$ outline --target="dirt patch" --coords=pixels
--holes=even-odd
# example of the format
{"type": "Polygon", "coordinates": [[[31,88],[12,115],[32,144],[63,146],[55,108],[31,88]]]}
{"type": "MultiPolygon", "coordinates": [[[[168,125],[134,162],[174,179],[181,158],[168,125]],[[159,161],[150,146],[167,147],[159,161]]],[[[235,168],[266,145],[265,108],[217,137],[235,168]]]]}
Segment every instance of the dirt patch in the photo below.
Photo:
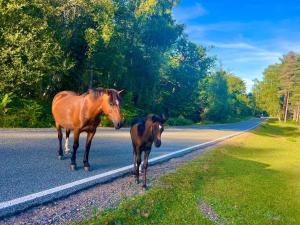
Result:
{"type": "Polygon", "coordinates": [[[226,224],[224,219],[221,218],[214,210],[209,204],[202,200],[199,202],[199,206],[200,210],[208,219],[216,224],[220,225],[224,225],[226,224]]]}

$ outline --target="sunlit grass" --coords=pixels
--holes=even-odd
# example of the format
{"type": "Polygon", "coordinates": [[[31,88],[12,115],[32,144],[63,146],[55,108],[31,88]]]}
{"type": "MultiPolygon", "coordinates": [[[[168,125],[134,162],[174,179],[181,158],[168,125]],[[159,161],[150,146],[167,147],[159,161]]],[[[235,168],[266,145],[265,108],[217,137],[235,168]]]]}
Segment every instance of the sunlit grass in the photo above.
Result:
{"type": "Polygon", "coordinates": [[[219,220],[228,224],[300,224],[300,132],[296,124],[285,124],[273,121],[269,121],[254,132],[234,139],[224,145],[206,153],[182,167],[177,169],[176,173],[172,173],[162,177],[160,184],[143,195],[131,200],[122,203],[119,208],[105,211],[92,220],[86,221],[84,223],[103,224],[214,224],[205,217],[199,208],[199,201],[206,201],[220,217],[219,220]]]}

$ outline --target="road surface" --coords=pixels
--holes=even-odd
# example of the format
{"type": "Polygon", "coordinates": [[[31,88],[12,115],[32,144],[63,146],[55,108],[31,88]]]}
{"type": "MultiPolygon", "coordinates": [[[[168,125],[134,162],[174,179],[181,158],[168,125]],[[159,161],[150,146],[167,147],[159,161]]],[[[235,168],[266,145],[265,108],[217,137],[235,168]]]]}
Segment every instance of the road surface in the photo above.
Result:
{"type": "MultiPolygon", "coordinates": [[[[132,164],[132,150],[128,127],[120,130],[115,130],[108,128],[99,128],[94,138],[90,153],[90,162],[92,171],[86,172],[82,169],[83,164],[82,161],[86,135],[82,134],[80,140],[80,146],[77,153],[77,162],[78,170],[74,172],[69,170],[70,158],[60,161],[56,157],[56,152],[58,145],[57,134],[54,129],[24,129],[0,130],[0,205],[6,202],[28,195],[39,192],[82,179],[109,171],[132,164]]],[[[162,144],[161,148],[153,148],[150,157],[151,158],[159,156],[188,147],[220,138],[252,128],[262,121],[258,119],[229,124],[212,125],[170,128],[166,128],[162,136],[162,144]]],[[[72,144],[72,135],[69,143],[72,144]]]]}

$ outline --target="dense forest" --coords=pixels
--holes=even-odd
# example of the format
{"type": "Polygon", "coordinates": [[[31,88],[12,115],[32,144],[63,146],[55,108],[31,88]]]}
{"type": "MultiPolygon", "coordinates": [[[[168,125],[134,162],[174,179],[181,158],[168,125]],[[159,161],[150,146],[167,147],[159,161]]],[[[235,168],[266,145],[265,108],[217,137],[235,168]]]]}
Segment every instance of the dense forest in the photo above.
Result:
{"type": "MultiPolygon", "coordinates": [[[[164,113],[170,125],[195,123],[203,120],[225,122],[237,118],[243,118],[260,114],[260,110],[256,105],[255,97],[259,99],[259,106],[271,115],[279,114],[284,107],[290,113],[295,111],[299,114],[300,97],[294,93],[297,87],[290,84],[288,80],[294,79],[289,70],[289,66],[275,65],[265,71],[265,80],[256,84],[255,95],[247,94],[244,81],[223,69],[216,66],[216,58],[208,55],[206,48],[190,41],[185,33],[184,25],[177,22],[172,14],[173,9],[179,2],[174,0],[23,0],[0,0],[0,127],[41,127],[54,126],[50,109],[53,96],[61,90],[72,90],[81,94],[93,87],[124,89],[122,104],[122,110],[128,124],[133,117],[143,115],[150,112],[164,113]],[[273,106],[269,109],[260,98],[262,86],[267,85],[269,77],[278,67],[284,67],[284,87],[272,87],[278,98],[272,97],[273,106]],[[282,101],[287,103],[282,106],[282,101]]],[[[288,63],[294,56],[290,55],[283,59],[288,63]]],[[[104,118],[103,125],[107,122],[104,118]]]]}
{"type": "Polygon", "coordinates": [[[270,65],[264,72],[262,81],[256,81],[253,89],[253,93],[256,99],[257,105],[260,109],[264,111],[266,115],[268,115],[276,117],[280,120],[284,120],[285,122],[289,119],[299,122],[300,118],[300,55],[294,52],[289,52],[288,54],[283,56],[280,60],[281,62],[276,64],[270,65]]]}

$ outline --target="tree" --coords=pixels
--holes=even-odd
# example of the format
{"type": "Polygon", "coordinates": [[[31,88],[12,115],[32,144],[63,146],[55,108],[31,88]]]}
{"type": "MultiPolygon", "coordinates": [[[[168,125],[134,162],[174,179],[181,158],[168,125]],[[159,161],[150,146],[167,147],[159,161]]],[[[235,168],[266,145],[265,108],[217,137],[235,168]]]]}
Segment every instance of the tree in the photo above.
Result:
{"type": "Polygon", "coordinates": [[[264,72],[264,76],[262,81],[257,81],[253,91],[255,96],[257,100],[257,104],[262,110],[266,111],[269,115],[276,116],[283,119],[286,122],[288,118],[292,118],[297,121],[299,121],[300,101],[300,97],[299,93],[300,89],[300,64],[299,55],[294,52],[290,52],[282,57],[280,64],[270,65],[264,72]]]}
{"type": "Polygon", "coordinates": [[[203,94],[205,95],[203,96],[200,95],[200,99],[207,99],[205,105],[202,115],[203,118],[212,121],[226,121],[228,118],[230,113],[229,96],[227,82],[225,78],[225,76],[226,72],[222,69],[221,69],[216,72],[211,74],[207,79],[206,84],[206,90],[203,94]]]}
{"type": "Polygon", "coordinates": [[[47,5],[44,5],[42,0],[22,0],[18,1],[8,0],[6,1],[2,0],[0,11],[0,57],[0,92],[5,93],[12,92],[20,96],[27,97],[35,97],[45,95],[49,83],[60,81],[60,75],[64,73],[70,66],[68,60],[63,57],[63,53],[58,42],[55,39],[53,34],[49,28],[47,18],[51,11],[47,5]]]}

